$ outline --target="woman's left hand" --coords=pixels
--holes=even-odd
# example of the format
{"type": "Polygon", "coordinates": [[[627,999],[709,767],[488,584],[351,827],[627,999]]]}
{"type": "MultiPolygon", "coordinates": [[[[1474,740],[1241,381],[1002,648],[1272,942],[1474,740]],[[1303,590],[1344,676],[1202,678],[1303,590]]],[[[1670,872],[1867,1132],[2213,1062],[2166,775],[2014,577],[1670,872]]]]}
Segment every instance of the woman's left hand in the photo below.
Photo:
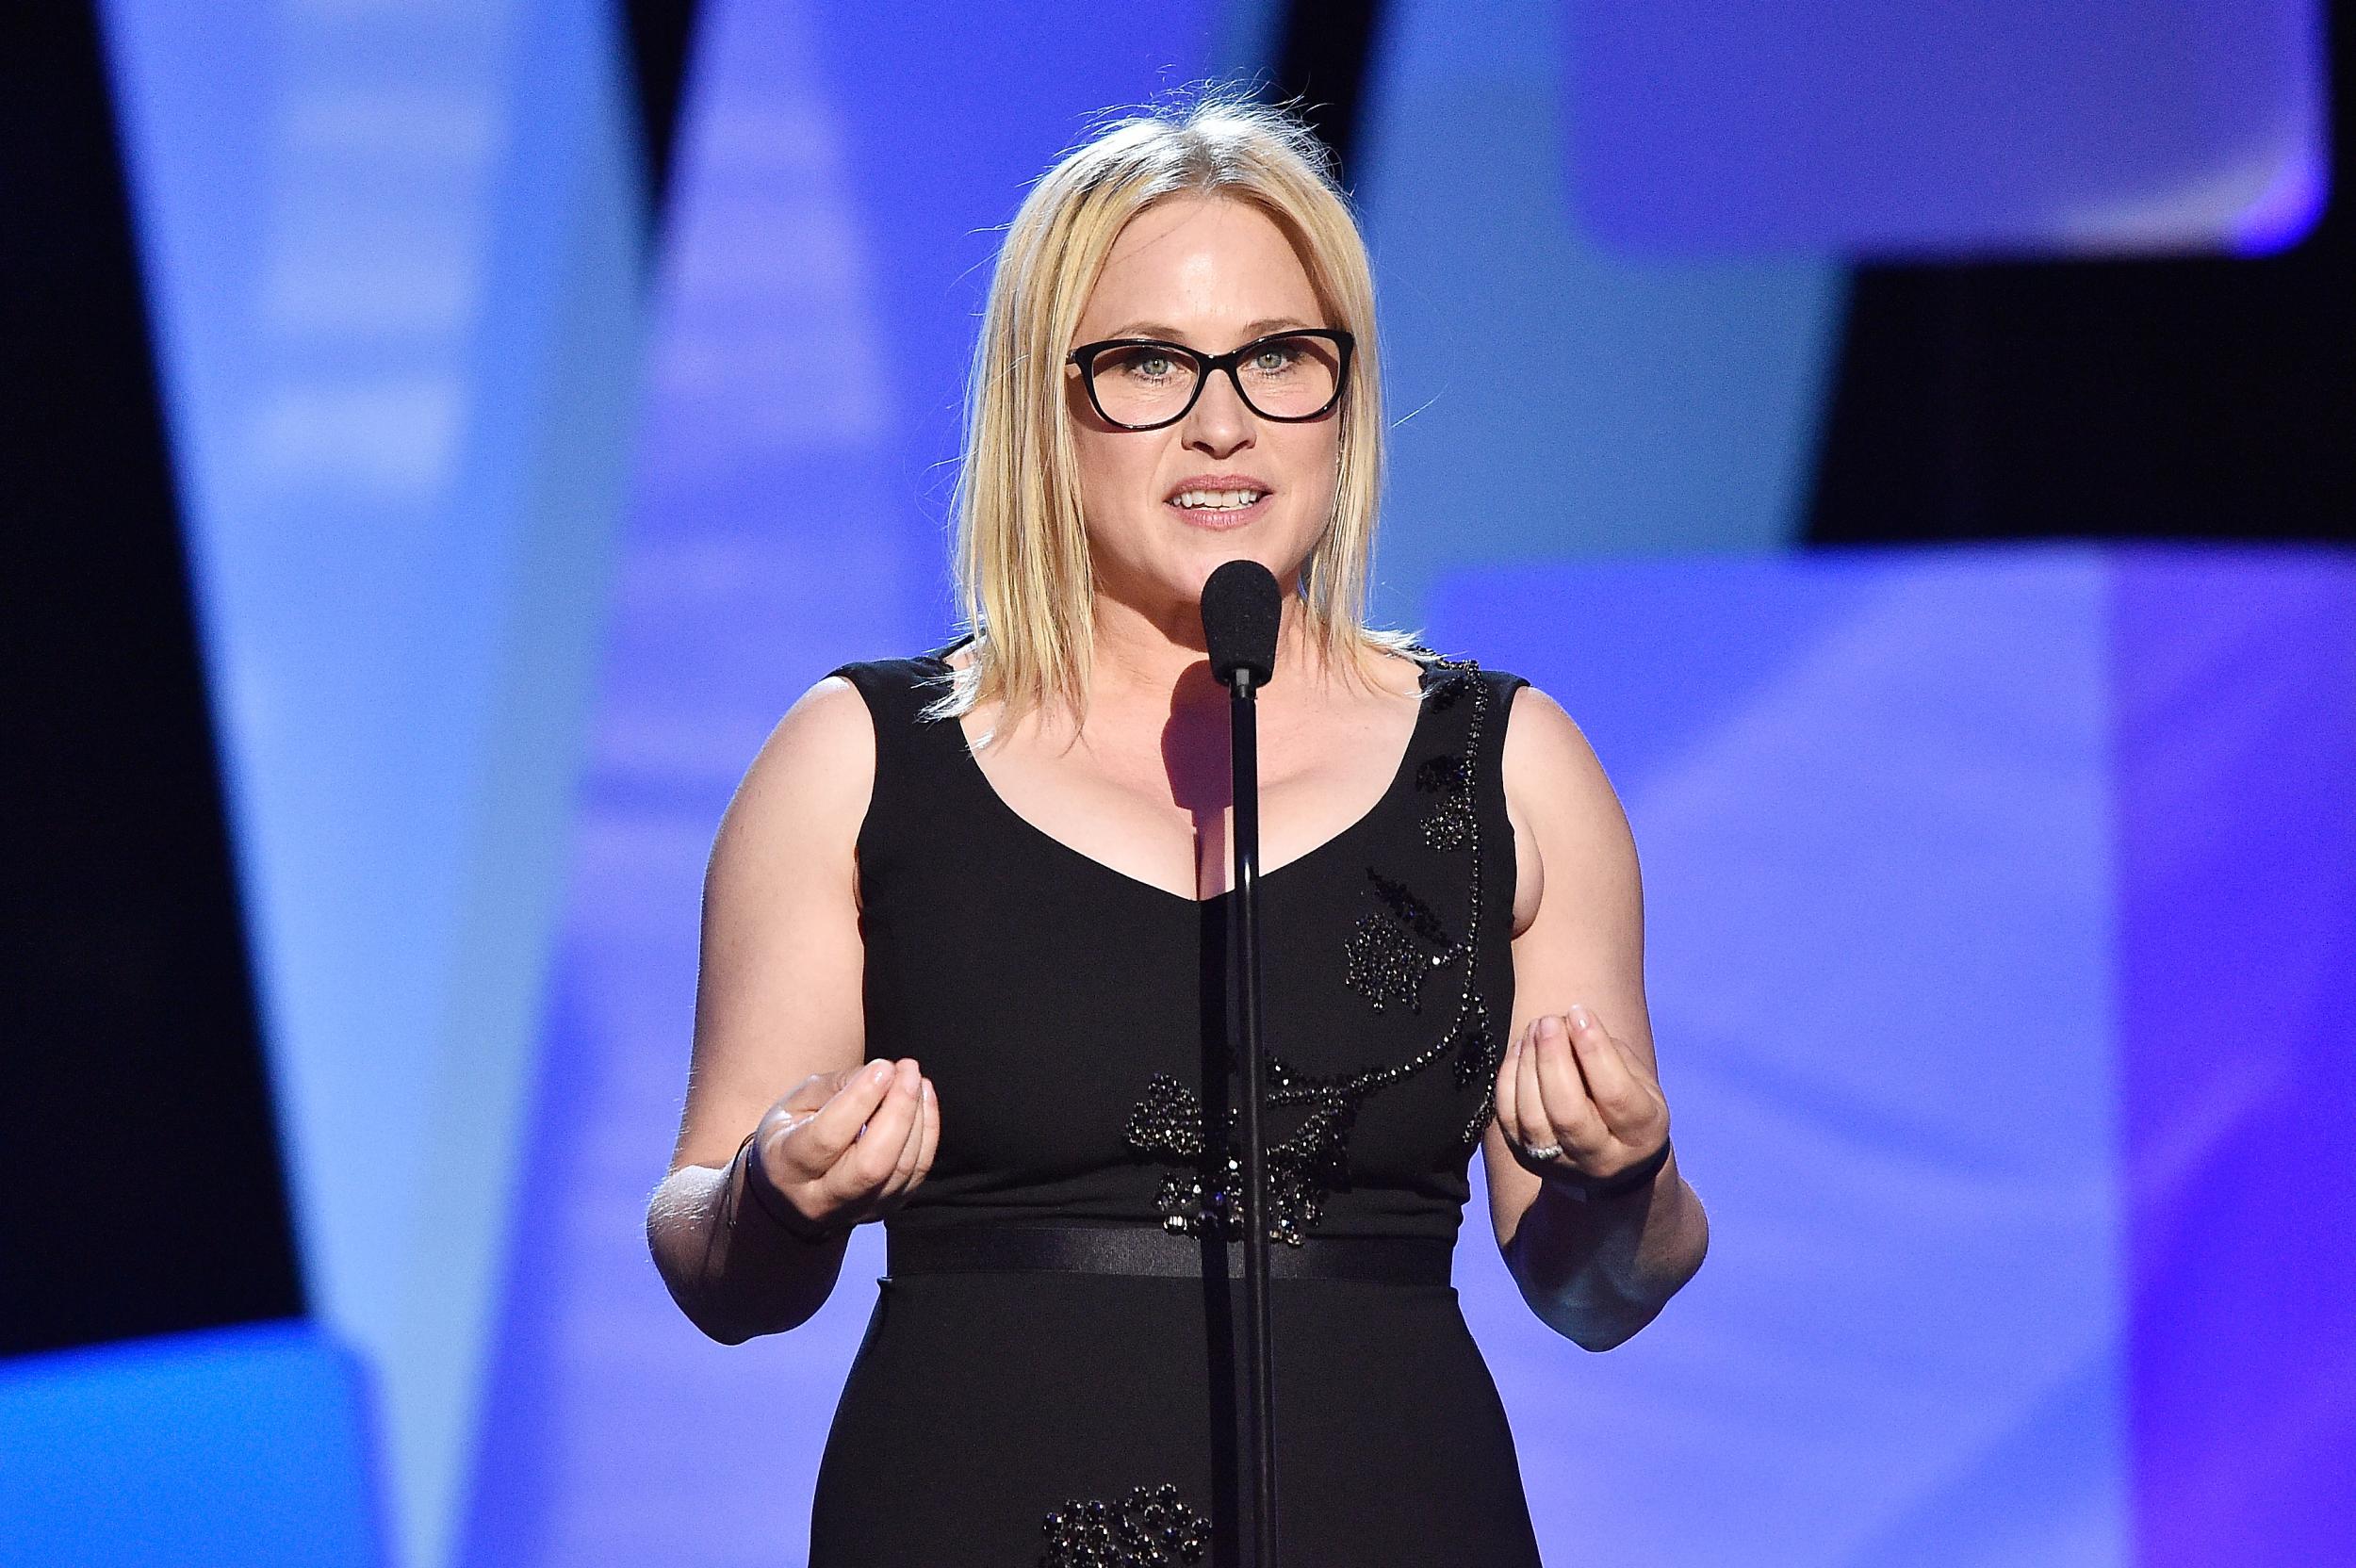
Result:
{"type": "Polygon", "coordinates": [[[1669,1111],[1655,1073],[1583,1006],[1573,1003],[1566,1015],[1546,1015],[1532,1021],[1509,1050],[1499,1070],[1495,1092],[1498,1125],[1520,1164],[1542,1178],[1579,1187],[1609,1182],[1656,1154],[1669,1136],[1669,1111]]]}

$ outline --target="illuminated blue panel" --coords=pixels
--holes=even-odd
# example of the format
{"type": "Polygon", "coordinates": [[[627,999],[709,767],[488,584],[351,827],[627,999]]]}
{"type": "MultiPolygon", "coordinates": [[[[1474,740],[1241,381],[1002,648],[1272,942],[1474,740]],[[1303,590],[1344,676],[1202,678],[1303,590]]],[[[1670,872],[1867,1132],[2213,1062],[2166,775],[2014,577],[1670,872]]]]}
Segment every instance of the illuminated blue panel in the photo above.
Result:
{"type": "Polygon", "coordinates": [[[2327,1561],[2356,1529],[2356,1344],[2346,1331],[2356,1254],[2328,1243],[2356,1212],[2356,835],[2345,782],[2356,765],[2356,570],[2328,551],[2101,550],[2079,547],[1817,555],[1786,561],[1533,567],[1451,577],[1435,597],[1435,642],[1531,677],[1582,725],[1627,805],[1645,869],[1650,1004],[1684,1166],[1713,1217],[1710,1261],[1655,1325],[1610,1356],[1588,1359],[1534,1323],[1488,1247],[1460,1253],[1457,1283],[1512,1414],[1543,1544],[1568,1560],[1599,1540],[1659,1568],[1878,1568],[2327,1561]]]}
{"type": "Polygon", "coordinates": [[[1579,207],[1592,229],[1614,247],[1650,253],[1742,253],[1838,250],[1880,254],[2068,253],[2277,249],[2297,239],[2322,211],[2327,178],[2321,6],[2311,0],[2004,0],[1926,8],[1863,0],[1770,0],[1741,6],[1685,0],[1633,6],[1600,0],[1560,0],[1569,20],[1574,114],[1569,132],[1579,207]]]}
{"type": "Polygon", "coordinates": [[[1661,1568],[2122,1565],[2131,1560],[2122,1357],[2126,1302],[2111,968],[2115,940],[2104,570],[2088,551],[2028,551],[1525,568],[1452,577],[1436,596],[1437,640],[1528,676],[1583,726],[1626,803],[1644,866],[1651,1012],[1685,1169],[1712,1214],[1712,1251],[1699,1278],[1648,1331],[1609,1356],[1590,1359],[1533,1322],[1487,1249],[1466,1301],[1513,1416],[1543,1545],[1568,1560],[1599,1539],[1661,1568]]]}
{"type": "Polygon", "coordinates": [[[2345,1561],[2356,1538],[2356,1249],[2346,1244],[2356,1202],[2356,562],[2341,550],[2148,550],[2128,552],[2113,582],[2114,667],[2119,706],[2120,887],[2131,937],[2119,963],[2121,1040],[2131,1041],[2124,1104],[2133,1213],[2133,1392],[2139,1558],[2145,1568],[2345,1561]]]}
{"type": "Polygon", "coordinates": [[[379,1568],[383,1561],[370,1458],[366,1380],[356,1362],[307,1325],[290,1321],[0,1362],[0,1568],[379,1568]]]}
{"type": "Polygon", "coordinates": [[[635,374],[643,207],[615,40],[603,0],[406,0],[400,4],[220,5],[219,0],[109,0],[106,14],[237,853],[311,1301],[380,1381],[391,1538],[401,1561],[436,1563],[463,1485],[531,1070],[635,374]]]}
{"type": "Polygon", "coordinates": [[[1660,265],[1605,254],[1568,211],[1563,126],[1582,106],[1563,100],[1560,0],[1401,0],[1388,7],[1352,172],[1376,264],[1395,465],[1378,564],[1378,608],[1389,623],[1415,626],[1436,575],[1467,564],[1780,548],[1800,530],[1816,442],[1821,391],[1842,305],[1843,277],[1828,256],[1660,265]]]}

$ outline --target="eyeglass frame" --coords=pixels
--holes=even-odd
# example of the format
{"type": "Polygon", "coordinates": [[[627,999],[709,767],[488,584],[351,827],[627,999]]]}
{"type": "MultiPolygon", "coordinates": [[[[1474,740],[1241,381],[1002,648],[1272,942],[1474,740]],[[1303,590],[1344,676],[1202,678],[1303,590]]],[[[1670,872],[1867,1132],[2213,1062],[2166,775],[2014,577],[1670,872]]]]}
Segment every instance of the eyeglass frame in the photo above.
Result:
{"type": "Polygon", "coordinates": [[[1355,341],[1353,333],[1338,328],[1296,328],[1263,335],[1224,354],[1211,355],[1168,340],[1141,338],[1112,338],[1077,346],[1067,355],[1066,363],[1079,368],[1090,406],[1108,424],[1123,432],[1146,432],[1161,429],[1184,419],[1198,402],[1212,374],[1223,369],[1228,374],[1240,401],[1257,417],[1286,423],[1307,422],[1323,417],[1337,406],[1347,387],[1355,341]],[[1174,415],[1149,424],[1136,425],[1117,420],[1104,411],[1095,385],[1094,358],[1103,351],[1119,346],[1168,350],[1192,362],[1196,371],[1193,389],[1186,404],[1174,415]],[[1269,342],[1297,337],[1315,337],[1332,341],[1339,351],[1333,396],[1315,412],[1296,416],[1272,415],[1259,408],[1243,387],[1237,368],[1252,352],[1269,342]]]}

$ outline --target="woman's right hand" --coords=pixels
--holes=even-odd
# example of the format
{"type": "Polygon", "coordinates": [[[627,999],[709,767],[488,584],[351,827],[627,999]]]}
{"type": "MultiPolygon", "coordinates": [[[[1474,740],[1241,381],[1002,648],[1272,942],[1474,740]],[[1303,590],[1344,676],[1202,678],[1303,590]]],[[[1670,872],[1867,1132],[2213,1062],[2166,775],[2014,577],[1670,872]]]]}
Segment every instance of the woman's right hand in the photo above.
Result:
{"type": "Polygon", "coordinates": [[[770,1192],[753,1195],[772,1208],[787,1204],[813,1228],[840,1232],[892,1212],[924,1178],[933,1164],[940,1119],[934,1090],[913,1058],[878,1059],[860,1067],[810,1075],[770,1107],[758,1126],[747,1156],[745,1181],[763,1183],[770,1192]]]}

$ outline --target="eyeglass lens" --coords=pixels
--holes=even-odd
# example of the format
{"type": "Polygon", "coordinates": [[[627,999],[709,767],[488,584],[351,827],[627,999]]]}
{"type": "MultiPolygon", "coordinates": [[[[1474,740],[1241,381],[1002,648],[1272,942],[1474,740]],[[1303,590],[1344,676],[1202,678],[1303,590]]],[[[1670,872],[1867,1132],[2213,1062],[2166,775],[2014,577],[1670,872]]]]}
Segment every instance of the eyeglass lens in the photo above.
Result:
{"type": "MultiPolygon", "coordinates": [[[[1096,400],[1105,417],[1121,424],[1147,425],[1176,417],[1195,393],[1197,363],[1162,346],[1122,345],[1100,351],[1092,362],[1091,372],[1096,400]]],[[[1333,400],[1338,382],[1339,349],[1325,338],[1281,336],[1263,340],[1237,367],[1237,381],[1246,402],[1258,413],[1274,418],[1298,418],[1316,415],[1333,400]]]]}

